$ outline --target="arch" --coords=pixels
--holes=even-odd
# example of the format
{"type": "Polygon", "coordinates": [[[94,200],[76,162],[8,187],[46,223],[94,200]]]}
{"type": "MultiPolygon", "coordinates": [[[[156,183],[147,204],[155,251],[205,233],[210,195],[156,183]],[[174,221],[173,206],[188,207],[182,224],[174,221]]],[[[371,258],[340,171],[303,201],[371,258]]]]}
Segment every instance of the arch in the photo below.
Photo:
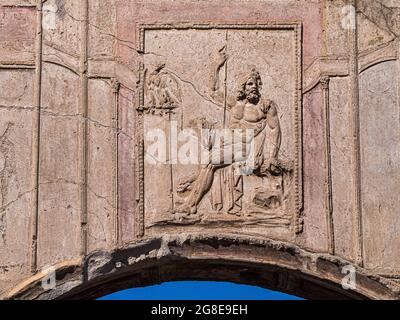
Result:
{"type": "Polygon", "coordinates": [[[357,283],[356,289],[346,290],[340,285],[343,278],[342,268],[350,263],[335,257],[323,254],[313,254],[291,244],[271,240],[251,239],[229,235],[224,236],[186,235],[182,234],[144,240],[113,251],[100,251],[92,253],[85,260],[65,262],[56,266],[56,288],[44,290],[40,282],[46,275],[42,273],[24,282],[2,298],[9,299],[95,299],[110,293],[130,288],[147,286],[170,281],[192,280],[227,281],[235,283],[253,285],[310,299],[399,299],[398,295],[388,281],[369,274],[361,268],[355,268],[357,283]]]}
{"type": "Polygon", "coordinates": [[[375,60],[366,62],[365,64],[361,65],[359,72],[360,75],[367,71],[368,70],[380,64],[387,63],[385,62],[397,61],[397,57],[380,57],[375,60]]]}

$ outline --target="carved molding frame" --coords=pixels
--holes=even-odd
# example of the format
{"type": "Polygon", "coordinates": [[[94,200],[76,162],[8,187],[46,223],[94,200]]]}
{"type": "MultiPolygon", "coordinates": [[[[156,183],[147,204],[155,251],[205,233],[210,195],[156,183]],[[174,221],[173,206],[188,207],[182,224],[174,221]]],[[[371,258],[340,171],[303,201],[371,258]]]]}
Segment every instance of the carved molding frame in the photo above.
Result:
{"type": "Polygon", "coordinates": [[[327,246],[329,254],[334,255],[335,253],[335,244],[333,216],[333,201],[332,197],[333,193],[332,188],[332,175],[331,140],[331,130],[330,123],[331,125],[330,114],[330,103],[329,99],[330,89],[330,76],[326,76],[320,79],[320,83],[323,91],[324,111],[324,133],[325,137],[324,141],[325,157],[325,194],[326,192],[325,200],[327,231],[327,246]]]}
{"type": "Polygon", "coordinates": [[[135,235],[139,238],[144,237],[145,232],[144,179],[144,130],[143,126],[144,108],[144,66],[143,55],[145,52],[145,33],[149,30],[187,30],[191,29],[200,30],[225,29],[235,30],[284,30],[293,31],[295,36],[294,45],[295,54],[294,63],[296,67],[296,86],[294,94],[293,117],[292,121],[294,146],[294,165],[295,169],[294,176],[294,203],[293,207],[294,215],[292,226],[294,236],[303,232],[303,227],[302,210],[303,210],[302,151],[302,96],[303,92],[302,88],[303,84],[302,51],[302,37],[303,27],[301,21],[269,22],[257,24],[240,24],[198,23],[151,24],[146,24],[138,23],[136,28],[137,52],[141,54],[138,70],[139,78],[137,92],[137,119],[138,135],[136,143],[137,153],[138,182],[137,198],[138,204],[135,219],[135,235]]]}
{"type": "MultiPolygon", "coordinates": [[[[358,36],[357,16],[356,14],[355,28],[349,29],[348,33],[349,63],[349,74],[351,81],[351,122],[351,135],[353,138],[352,148],[353,184],[353,215],[354,231],[355,261],[358,266],[363,267],[364,259],[362,213],[361,170],[361,157],[360,148],[361,144],[360,137],[360,116],[359,81],[359,59],[358,36]]],[[[357,9],[357,0],[349,0],[348,3],[357,9]]]]}

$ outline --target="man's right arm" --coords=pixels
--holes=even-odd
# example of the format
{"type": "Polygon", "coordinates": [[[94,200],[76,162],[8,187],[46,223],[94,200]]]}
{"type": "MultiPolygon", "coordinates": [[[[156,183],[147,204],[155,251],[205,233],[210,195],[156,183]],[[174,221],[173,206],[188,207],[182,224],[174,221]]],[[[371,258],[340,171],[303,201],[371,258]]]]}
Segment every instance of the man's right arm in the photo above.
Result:
{"type": "Polygon", "coordinates": [[[226,63],[227,59],[226,50],[226,46],[224,46],[224,47],[220,49],[213,59],[212,64],[212,68],[210,78],[210,89],[212,98],[219,104],[222,105],[224,102],[224,89],[220,84],[220,73],[221,69],[226,63]]]}
{"type": "Polygon", "coordinates": [[[225,87],[220,84],[225,82],[220,80],[220,76],[221,70],[226,64],[228,58],[226,52],[226,46],[225,46],[219,50],[217,55],[213,59],[212,70],[210,79],[210,83],[211,95],[214,101],[223,107],[226,102],[226,106],[230,109],[235,106],[237,100],[233,97],[228,95],[225,102],[225,87]]]}

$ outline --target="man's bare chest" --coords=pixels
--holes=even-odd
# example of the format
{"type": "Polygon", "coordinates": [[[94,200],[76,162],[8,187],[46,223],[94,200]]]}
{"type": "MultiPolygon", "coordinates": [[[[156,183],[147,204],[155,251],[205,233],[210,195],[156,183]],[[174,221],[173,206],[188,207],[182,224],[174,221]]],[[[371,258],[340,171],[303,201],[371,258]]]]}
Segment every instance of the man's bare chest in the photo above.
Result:
{"type": "Polygon", "coordinates": [[[248,122],[255,123],[259,122],[260,121],[265,118],[264,114],[261,110],[260,105],[256,105],[248,103],[246,104],[237,104],[233,110],[233,116],[238,120],[244,120],[248,122]]]}

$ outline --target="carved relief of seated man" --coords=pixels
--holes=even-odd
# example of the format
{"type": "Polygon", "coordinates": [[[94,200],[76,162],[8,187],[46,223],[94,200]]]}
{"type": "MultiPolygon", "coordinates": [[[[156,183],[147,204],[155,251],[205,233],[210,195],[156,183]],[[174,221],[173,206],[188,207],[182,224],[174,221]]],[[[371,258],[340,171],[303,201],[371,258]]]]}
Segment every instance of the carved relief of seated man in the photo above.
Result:
{"type": "MultiPolygon", "coordinates": [[[[239,76],[237,93],[236,97],[226,97],[219,83],[219,77],[220,69],[225,65],[227,58],[224,47],[219,53],[215,61],[213,73],[211,80],[212,97],[220,106],[226,106],[230,113],[229,129],[241,132],[252,131],[251,135],[246,134],[238,141],[223,141],[218,145],[211,146],[210,159],[207,165],[202,167],[198,177],[179,187],[190,191],[183,204],[175,212],[190,214],[197,214],[198,206],[204,197],[210,190],[213,185],[216,171],[240,163],[259,176],[268,171],[272,172],[280,170],[278,158],[281,142],[281,131],[277,108],[274,102],[263,99],[261,95],[262,81],[259,72],[252,68],[246,73],[239,76]],[[251,143],[254,147],[254,158],[250,160],[248,152],[235,152],[235,150],[247,150],[251,143]],[[267,156],[265,150],[269,150],[267,156]]],[[[236,189],[238,196],[232,195],[228,211],[234,211],[235,201],[240,200],[242,191],[240,187],[242,176],[234,174],[232,169],[231,181],[232,189],[236,189]]],[[[220,209],[216,205],[215,209],[220,209]]],[[[236,208],[237,212],[240,208],[236,208]]]]}

